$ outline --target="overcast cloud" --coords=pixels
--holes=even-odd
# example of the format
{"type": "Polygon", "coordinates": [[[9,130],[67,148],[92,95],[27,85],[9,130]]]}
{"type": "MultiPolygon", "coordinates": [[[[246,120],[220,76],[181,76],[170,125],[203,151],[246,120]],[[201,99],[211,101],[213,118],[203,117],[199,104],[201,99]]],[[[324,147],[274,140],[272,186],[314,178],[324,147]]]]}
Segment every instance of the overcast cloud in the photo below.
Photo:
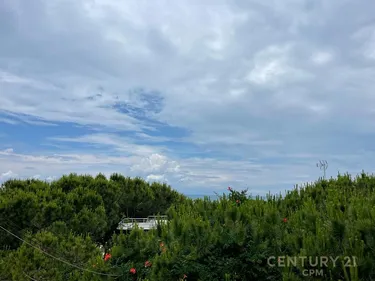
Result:
{"type": "Polygon", "coordinates": [[[302,0],[266,1],[244,0],[187,1],[41,0],[1,0],[0,5],[0,182],[12,177],[30,177],[52,179],[70,172],[97,174],[118,172],[131,176],[140,176],[148,180],[165,181],[184,193],[207,193],[225,190],[228,185],[238,188],[247,187],[254,193],[277,192],[292,188],[294,184],[316,180],[322,173],[315,165],[320,158],[329,161],[328,176],[336,176],[338,171],[356,174],[363,170],[373,173],[375,122],[375,2],[370,0],[302,0]]]}

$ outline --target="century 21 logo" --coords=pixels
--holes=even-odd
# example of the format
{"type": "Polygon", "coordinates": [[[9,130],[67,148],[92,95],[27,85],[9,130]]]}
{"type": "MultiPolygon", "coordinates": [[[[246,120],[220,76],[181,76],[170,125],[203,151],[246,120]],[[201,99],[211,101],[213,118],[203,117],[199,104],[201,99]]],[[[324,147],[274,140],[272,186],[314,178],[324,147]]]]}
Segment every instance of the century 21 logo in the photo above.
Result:
{"type": "Polygon", "coordinates": [[[357,267],[357,259],[354,255],[353,257],[346,256],[341,259],[340,255],[336,257],[328,256],[280,256],[276,257],[272,256],[267,259],[268,266],[273,267],[277,266],[280,267],[290,267],[292,266],[297,267],[297,264],[303,267],[318,267],[322,268],[326,267],[326,268],[331,266],[336,268],[337,264],[337,261],[342,260],[344,267],[357,267]]]}
{"type": "Polygon", "coordinates": [[[336,261],[341,260],[345,268],[346,267],[357,267],[357,258],[354,256],[350,257],[346,256],[340,259],[340,257],[324,256],[280,256],[276,257],[272,256],[268,258],[267,262],[270,267],[276,267],[274,266],[283,267],[290,267],[292,266],[302,268],[307,267],[310,269],[302,269],[302,276],[324,276],[323,268],[334,267],[338,266],[336,261]]]}

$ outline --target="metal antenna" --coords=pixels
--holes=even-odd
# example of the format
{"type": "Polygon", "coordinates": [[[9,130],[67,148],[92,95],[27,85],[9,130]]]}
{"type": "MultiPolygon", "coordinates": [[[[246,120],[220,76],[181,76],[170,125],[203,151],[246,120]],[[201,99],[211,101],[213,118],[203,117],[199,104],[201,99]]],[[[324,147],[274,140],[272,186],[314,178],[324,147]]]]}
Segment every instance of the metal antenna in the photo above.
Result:
{"type": "Polygon", "coordinates": [[[324,177],[323,177],[325,180],[326,176],[326,171],[328,167],[328,162],[325,160],[319,160],[319,161],[316,165],[319,169],[324,171],[324,177]]]}

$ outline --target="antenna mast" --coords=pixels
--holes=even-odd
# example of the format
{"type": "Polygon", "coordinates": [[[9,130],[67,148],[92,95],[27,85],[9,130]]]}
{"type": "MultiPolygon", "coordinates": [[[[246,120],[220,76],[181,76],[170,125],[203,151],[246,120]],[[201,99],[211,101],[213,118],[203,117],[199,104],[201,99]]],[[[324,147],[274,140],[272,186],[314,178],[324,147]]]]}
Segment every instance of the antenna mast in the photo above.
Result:
{"type": "Polygon", "coordinates": [[[328,167],[328,162],[325,160],[319,160],[319,161],[316,165],[316,167],[320,168],[320,170],[323,170],[324,174],[323,180],[324,179],[326,178],[326,171],[328,167]]]}

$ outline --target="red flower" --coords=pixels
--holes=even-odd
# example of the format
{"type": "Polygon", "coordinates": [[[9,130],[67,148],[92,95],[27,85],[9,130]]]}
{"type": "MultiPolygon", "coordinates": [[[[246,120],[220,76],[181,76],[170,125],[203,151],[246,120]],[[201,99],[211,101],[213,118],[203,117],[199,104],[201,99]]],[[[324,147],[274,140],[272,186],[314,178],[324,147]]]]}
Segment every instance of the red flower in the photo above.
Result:
{"type": "Polygon", "coordinates": [[[160,247],[164,247],[164,243],[162,241],[160,244],[160,247]]]}
{"type": "Polygon", "coordinates": [[[284,218],[283,221],[285,223],[289,220],[286,218],[284,218]]]}
{"type": "Polygon", "coordinates": [[[232,191],[232,188],[230,187],[228,187],[228,191],[232,191]]]}
{"type": "Polygon", "coordinates": [[[152,265],[152,263],[151,262],[147,260],[145,263],[145,267],[151,267],[152,265]]]}
{"type": "Polygon", "coordinates": [[[108,254],[105,254],[104,260],[106,261],[110,259],[111,258],[111,254],[107,253],[108,254]]]}
{"type": "Polygon", "coordinates": [[[132,274],[136,274],[136,269],[135,268],[131,268],[129,272],[132,274]]]}
{"type": "Polygon", "coordinates": [[[236,203],[239,204],[240,202],[240,200],[236,200],[236,203]]]}

